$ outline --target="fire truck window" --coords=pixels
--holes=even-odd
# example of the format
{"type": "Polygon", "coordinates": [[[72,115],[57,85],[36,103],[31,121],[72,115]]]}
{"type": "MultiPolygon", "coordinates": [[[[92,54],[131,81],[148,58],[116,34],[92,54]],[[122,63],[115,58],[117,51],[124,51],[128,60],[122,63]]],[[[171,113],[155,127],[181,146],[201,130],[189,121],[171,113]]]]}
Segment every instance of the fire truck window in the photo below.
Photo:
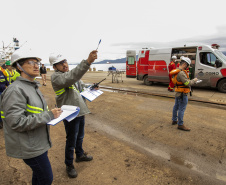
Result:
{"type": "Polygon", "coordinates": [[[215,63],[217,58],[213,53],[207,52],[203,52],[201,53],[200,54],[200,61],[201,63],[209,66],[216,67],[216,64],[215,63]]]}
{"type": "Polygon", "coordinates": [[[133,65],[135,60],[134,61],[134,57],[128,57],[128,63],[129,65],[133,65]]]}

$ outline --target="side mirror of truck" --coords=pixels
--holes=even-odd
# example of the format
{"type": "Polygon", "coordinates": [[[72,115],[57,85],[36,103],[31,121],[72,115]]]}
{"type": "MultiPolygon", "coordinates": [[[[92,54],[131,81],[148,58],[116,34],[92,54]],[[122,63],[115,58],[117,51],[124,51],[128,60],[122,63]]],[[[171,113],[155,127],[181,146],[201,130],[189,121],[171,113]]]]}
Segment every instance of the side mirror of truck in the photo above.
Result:
{"type": "Polygon", "coordinates": [[[218,59],[216,59],[215,64],[216,64],[216,68],[218,68],[222,67],[222,62],[218,59]]]}

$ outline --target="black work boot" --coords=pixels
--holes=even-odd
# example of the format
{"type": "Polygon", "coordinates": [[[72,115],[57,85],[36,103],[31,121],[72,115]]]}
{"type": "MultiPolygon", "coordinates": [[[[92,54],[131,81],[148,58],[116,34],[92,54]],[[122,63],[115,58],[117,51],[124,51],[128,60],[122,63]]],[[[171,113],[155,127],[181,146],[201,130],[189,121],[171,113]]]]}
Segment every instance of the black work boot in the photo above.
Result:
{"type": "Polygon", "coordinates": [[[172,121],[172,125],[176,125],[178,121],[172,121]]]}
{"type": "Polygon", "coordinates": [[[66,169],[67,173],[70,178],[76,178],[78,174],[77,173],[75,169],[73,164],[71,165],[66,165],[66,169]]]}
{"type": "Polygon", "coordinates": [[[3,122],[0,122],[0,129],[4,128],[3,127],[3,122]]]}
{"type": "Polygon", "coordinates": [[[84,154],[80,157],[76,157],[76,162],[89,161],[93,160],[93,157],[91,156],[86,155],[88,154],[82,153],[84,154]]]}

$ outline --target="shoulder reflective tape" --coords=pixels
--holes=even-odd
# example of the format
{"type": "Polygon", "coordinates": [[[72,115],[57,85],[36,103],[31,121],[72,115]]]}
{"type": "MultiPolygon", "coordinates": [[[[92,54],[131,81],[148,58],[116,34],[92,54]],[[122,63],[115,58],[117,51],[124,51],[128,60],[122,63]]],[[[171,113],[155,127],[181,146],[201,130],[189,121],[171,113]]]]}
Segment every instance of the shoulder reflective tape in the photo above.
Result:
{"type": "Polygon", "coordinates": [[[42,108],[32,106],[28,104],[27,105],[28,108],[26,109],[28,112],[35,113],[40,113],[44,111],[42,108]]]}
{"type": "Polygon", "coordinates": [[[55,91],[56,95],[58,96],[64,93],[65,91],[64,87],[63,89],[61,89],[57,91],[55,91]]]}

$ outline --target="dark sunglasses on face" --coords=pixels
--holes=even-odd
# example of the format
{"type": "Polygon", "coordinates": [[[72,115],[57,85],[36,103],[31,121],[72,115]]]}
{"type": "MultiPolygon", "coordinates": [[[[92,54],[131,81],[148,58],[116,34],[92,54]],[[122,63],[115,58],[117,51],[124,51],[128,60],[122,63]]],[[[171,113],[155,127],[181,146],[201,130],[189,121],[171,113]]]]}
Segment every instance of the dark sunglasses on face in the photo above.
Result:
{"type": "Polygon", "coordinates": [[[67,60],[63,60],[58,63],[56,64],[63,65],[65,63],[67,63],[67,60]]]}

